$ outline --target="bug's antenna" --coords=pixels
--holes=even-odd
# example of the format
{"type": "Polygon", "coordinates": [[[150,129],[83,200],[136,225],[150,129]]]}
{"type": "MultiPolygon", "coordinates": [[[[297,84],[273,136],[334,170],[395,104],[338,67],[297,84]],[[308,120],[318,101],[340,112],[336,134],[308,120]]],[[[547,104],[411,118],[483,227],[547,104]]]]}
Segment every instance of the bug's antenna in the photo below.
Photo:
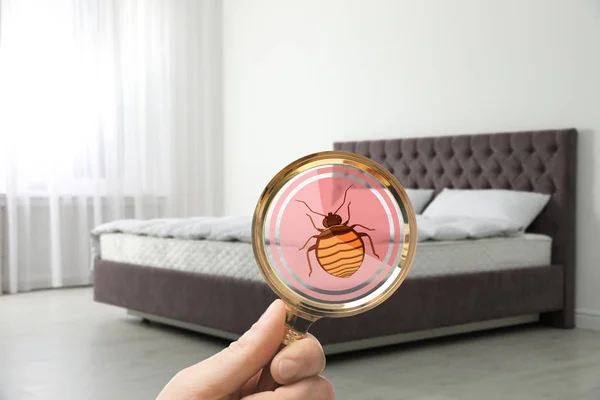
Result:
{"type": "Polygon", "coordinates": [[[343,202],[334,213],[334,214],[338,214],[337,213],[345,203],[346,199],[346,197],[348,190],[354,185],[350,185],[346,190],[344,194],[343,202]]]}
{"type": "Polygon", "coordinates": [[[295,200],[302,203],[309,209],[309,210],[315,214],[325,217],[327,216],[324,214],[319,213],[311,209],[309,205],[305,202],[301,200],[295,200]]]}

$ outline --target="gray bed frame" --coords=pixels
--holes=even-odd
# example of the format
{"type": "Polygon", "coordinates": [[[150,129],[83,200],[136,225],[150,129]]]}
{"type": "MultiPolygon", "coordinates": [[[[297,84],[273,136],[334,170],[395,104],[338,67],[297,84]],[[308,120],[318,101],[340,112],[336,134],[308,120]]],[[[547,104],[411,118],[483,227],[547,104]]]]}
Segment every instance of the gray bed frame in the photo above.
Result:
{"type": "MultiPolygon", "coordinates": [[[[482,189],[495,188],[546,193],[551,195],[548,205],[530,227],[529,232],[545,234],[553,238],[551,265],[498,271],[407,279],[398,291],[382,305],[366,313],[349,318],[320,320],[310,330],[321,340],[328,354],[402,342],[536,321],[559,328],[574,328],[575,268],[575,213],[577,133],[575,129],[552,130],[334,143],[334,148],[364,155],[382,164],[407,188],[431,188],[438,192],[446,187],[482,189]]],[[[94,297],[96,301],[129,309],[130,314],[143,318],[233,340],[248,329],[275,297],[266,284],[262,283],[160,268],[155,268],[98,260],[94,269],[94,297]]]]}

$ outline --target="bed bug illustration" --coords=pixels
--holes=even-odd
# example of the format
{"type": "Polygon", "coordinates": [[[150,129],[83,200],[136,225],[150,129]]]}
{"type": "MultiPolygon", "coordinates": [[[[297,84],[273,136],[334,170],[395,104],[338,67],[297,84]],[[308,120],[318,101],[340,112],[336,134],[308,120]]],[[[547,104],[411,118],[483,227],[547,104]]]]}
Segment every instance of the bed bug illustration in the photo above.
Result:
{"type": "Polygon", "coordinates": [[[299,251],[303,250],[312,239],[316,239],[316,243],[307,249],[306,256],[309,267],[309,278],[312,273],[312,267],[309,255],[311,251],[315,251],[317,261],[324,271],[333,276],[341,278],[349,278],[361,267],[365,254],[364,237],[368,238],[374,255],[378,258],[371,238],[368,233],[358,232],[354,228],[360,227],[369,231],[375,230],[359,224],[348,225],[350,218],[350,208],[351,202],[348,203],[348,218],[344,223],[338,212],[345,204],[348,191],[352,185],[345,190],[342,204],[334,212],[330,212],[326,215],[312,210],[308,204],[301,200],[295,200],[302,203],[313,213],[324,217],[322,222],[324,229],[317,228],[310,214],[306,214],[319,234],[310,237],[299,251]]]}

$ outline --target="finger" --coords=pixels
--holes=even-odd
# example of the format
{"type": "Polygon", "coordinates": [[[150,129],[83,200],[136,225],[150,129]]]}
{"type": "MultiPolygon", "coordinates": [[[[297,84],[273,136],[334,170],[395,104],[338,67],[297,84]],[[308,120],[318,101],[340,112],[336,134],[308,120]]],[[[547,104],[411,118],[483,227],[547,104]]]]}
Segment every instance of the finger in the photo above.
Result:
{"type": "Polygon", "coordinates": [[[335,395],[333,387],[328,380],[320,376],[313,376],[290,385],[282,386],[271,392],[264,392],[253,394],[242,399],[243,400],[303,400],[307,399],[316,400],[335,400],[335,395]]]}
{"type": "Polygon", "coordinates": [[[245,383],[239,391],[239,396],[235,398],[241,398],[250,394],[254,392],[258,381],[261,375],[262,371],[260,371],[260,372],[256,374],[245,383]]]}
{"type": "Polygon", "coordinates": [[[317,339],[314,336],[310,335],[305,338],[291,344],[283,348],[274,358],[271,364],[271,373],[276,382],[283,385],[293,383],[306,378],[320,374],[323,370],[326,362],[323,350],[317,339]]]}
{"type": "Polygon", "coordinates": [[[179,373],[166,387],[165,392],[171,394],[175,398],[218,398],[228,395],[242,387],[244,383],[257,374],[272,358],[278,350],[284,336],[285,305],[280,300],[276,300],[261,317],[257,323],[238,340],[216,355],[202,362],[187,368],[179,373]]]}

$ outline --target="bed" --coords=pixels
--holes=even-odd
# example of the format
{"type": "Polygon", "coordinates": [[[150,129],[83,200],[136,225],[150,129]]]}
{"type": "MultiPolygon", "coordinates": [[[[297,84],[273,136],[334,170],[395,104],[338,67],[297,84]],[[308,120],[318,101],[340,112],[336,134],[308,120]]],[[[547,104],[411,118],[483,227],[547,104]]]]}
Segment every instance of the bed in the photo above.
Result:
{"type": "MultiPolygon", "coordinates": [[[[406,188],[429,188],[438,193],[444,188],[481,189],[493,188],[544,193],[551,195],[548,204],[523,236],[447,242],[421,242],[409,278],[386,303],[369,312],[351,318],[319,320],[310,331],[321,340],[328,354],[426,338],[538,321],[559,328],[572,328],[574,324],[575,262],[575,173],[577,132],[573,129],[556,130],[347,142],[334,143],[334,149],[357,153],[373,159],[389,169],[406,188]]],[[[260,277],[257,268],[246,268],[242,274],[230,265],[254,263],[250,243],[158,238],[113,232],[100,236],[101,255],[94,262],[94,297],[96,301],[125,308],[130,314],[143,318],[234,340],[249,327],[275,297],[260,277]]]]}

